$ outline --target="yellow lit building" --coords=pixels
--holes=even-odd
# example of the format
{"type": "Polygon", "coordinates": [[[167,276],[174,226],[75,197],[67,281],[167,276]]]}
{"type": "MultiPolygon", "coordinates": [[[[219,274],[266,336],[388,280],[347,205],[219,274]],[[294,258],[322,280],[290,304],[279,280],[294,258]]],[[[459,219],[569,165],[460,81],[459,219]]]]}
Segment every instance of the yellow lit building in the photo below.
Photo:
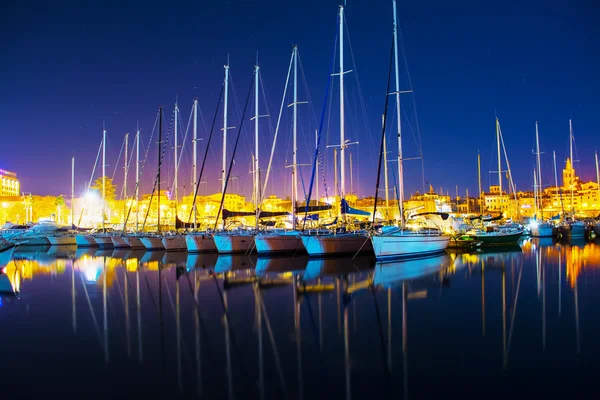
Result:
{"type": "Polygon", "coordinates": [[[1,181],[0,194],[2,196],[18,196],[20,193],[20,184],[18,179],[16,173],[2,169],[0,169],[0,177],[1,181]]]}
{"type": "Polygon", "coordinates": [[[578,177],[570,159],[567,159],[565,168],[563,171],[563,183],[562,187],[550,187],[544,190],[544,211],[555,215],[559,213],[569,213],[574,211],[577,214],[593,217],[597,216],[600,211],[600,196],[598,183],[592,181],[584,182],[578,177]]]}

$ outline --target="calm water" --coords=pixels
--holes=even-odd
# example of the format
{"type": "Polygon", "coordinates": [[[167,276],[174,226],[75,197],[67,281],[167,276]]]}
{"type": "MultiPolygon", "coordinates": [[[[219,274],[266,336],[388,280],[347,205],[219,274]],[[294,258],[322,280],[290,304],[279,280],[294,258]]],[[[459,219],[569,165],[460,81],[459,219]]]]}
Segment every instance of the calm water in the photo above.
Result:
{"type": "Polygon", "coordinates": [[[377,265],[370,258],[319,260],[280,258],[197,256],[180,253],[121,251],[84,251],[68,248],[18,249],[0,277],[0,288],[18,288],[18,296],[2,295],[0,310],[0,353],[2,357],[2,394],[25,398],[42,395],[69,398],[150,398],[299,399],[332,398],[360,399],[373,397],[422,399],[440,395],[466,398],[563,395],[597,398],[595,381],[600,370],[600,245],[596,243],[561,243],[531,240],[516,248],[473,254],[451,254],[425,259],[377,265]]]}

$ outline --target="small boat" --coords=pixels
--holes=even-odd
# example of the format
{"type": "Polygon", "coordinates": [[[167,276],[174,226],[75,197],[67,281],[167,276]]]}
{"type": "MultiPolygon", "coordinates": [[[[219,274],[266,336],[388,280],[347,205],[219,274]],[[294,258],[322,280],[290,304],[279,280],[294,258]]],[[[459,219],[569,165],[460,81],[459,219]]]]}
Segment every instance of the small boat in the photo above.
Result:
{"type": "Polygon", "coordinates": [[[452,237],[448,245],[448,249],[453,249],[466,250],[475,249],[481,246],[482,242],[473,238],[473,237],[466,235],[462,235],[460,236],[452,237]]]}
{"type": "Polygon", "coordinates": [[[572,238],[570,239],[585,238],[585,233],[586,227],[584,223],[580,221],[565,221],[559,228],[559,233],[562,238],[572,238]]]}
{"type": "Polygon", "coordinates": [[[240,231],[235,232],[225,232],[213,235],[216,248],[220,254],[241,253],[248,253],[252,251],[254,246],[254,235],[248,232],[240,231]]]}
{"type": "Polygon", "coordinates": [[[508,228],[504,229],[497,227],[488,226],[485,230],[479,229],[471,230],[465,234],[476,240],[481,242],[481,247],[512,244],[517,244],[523,233],[523,229],[508,228]]]}
{"type": "Polygon", "coordinates": [[[354,233],[342,232],[340,233],[309,235],[302,235],[301,240],[309,256],[314,257],[321,257],[348,254],[346,255],[361,253],[373,253],[373,246],[369,237],[363,233],[354,233]]]}
{"type": "Polygon", "coordinates": [[[79,234],[75,236],[77,246],[80,247],[98,247],[98,245],[93,235],[83,234],[79,234]]]}
{"type": "Polygon", "coordinates": [[[554,225],[553,225],[549,223],[538,223],[534,221],[530,224],[530,228],[531,236],[534,237],[552,237],[554,229],[554,225]]]}
{"type": "Polygon", "coordinates": [[[162,236],[143,236],[145,237],[140,237],[139,239],[143,245],[147,250],[165,250],[165,248],[162,241],[162,236]]]}
{"type": "Polygon", "coordinates": [[[430,229],[410,230],[389,226],[391,227],[384,227],[382,232],[371,237],[376,258],[379,260],[420,256],[431,254],[442,253],[448,247],[451,237],[448,235],[444,235],[437,229],[430,229]]]}
{"type": "Polygon", "coordinates": [[[54,235],[51,235],[47,236],[47,238],[51,246],[66,245],[71,245],[69,246],[75,245],[77,244],[75,235],[70,234],[58,234],[54,235]]]}
{"type": "Polygon", "coordinates": [[[306,250],[298,231],[286,231],[284,232],[275,232],[261,233],[255,237],[256,249],[259,254],[287,253],[292,253],[301,252],[305,254],[306,250]]]}

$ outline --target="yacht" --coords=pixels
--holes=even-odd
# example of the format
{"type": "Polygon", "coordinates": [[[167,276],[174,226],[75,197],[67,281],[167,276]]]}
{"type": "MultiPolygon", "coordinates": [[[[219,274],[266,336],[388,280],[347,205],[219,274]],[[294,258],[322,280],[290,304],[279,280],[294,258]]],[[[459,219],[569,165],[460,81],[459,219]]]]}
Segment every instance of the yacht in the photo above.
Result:
{"type": "Polygon", "coordinates": [[[212,234],[205,232],[195,232],[189,234],[185,236],[186,245],[188,252],[192,253],[203,252],[211,252],[218,251],[212,234]]]}

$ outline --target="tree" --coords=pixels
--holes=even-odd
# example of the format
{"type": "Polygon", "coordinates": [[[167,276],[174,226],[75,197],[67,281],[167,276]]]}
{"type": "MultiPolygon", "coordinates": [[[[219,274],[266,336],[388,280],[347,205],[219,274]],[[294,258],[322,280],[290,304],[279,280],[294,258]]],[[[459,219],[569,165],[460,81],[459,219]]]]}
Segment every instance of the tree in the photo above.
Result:
{"type": "MultiPolygon", "coordinates": [[[[116,196],[116,185],[113,184],[113,179],[111,178],[105,177],[105,192],[106,200],[109,201],[115,200],[116,196]]],[[[102,193],[103,176],[95,180],[93,185],[89,188],[98,192],[101,197],[102,193]]]]}

